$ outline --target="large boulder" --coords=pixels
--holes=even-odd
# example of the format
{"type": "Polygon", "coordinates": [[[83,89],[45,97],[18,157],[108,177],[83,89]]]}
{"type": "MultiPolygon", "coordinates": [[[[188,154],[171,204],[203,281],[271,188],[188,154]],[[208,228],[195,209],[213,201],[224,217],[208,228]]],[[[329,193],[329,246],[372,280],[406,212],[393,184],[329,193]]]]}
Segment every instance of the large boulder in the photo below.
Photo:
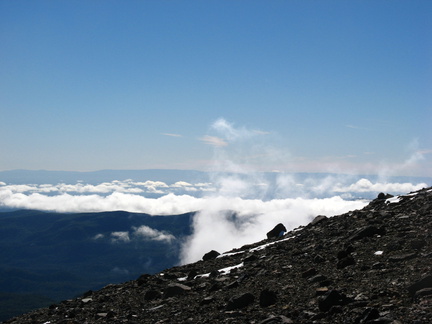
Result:
{"type": "Polygon", "coordinates": [[[211,260],[217,258],[220,254],[220,253],[214,250],[211,251],[205,254],[202,258],[203,261],[211,260]]]}
{"type": "Polygon", "coordinates": [[[237,296],[232,297],[228,302],[226,306],[226,310],[228,311],[232,311],[232,310],[244,308],[253,303],[255,299],[254,295],[250,293],[244,293],[244,294],[237,296]]]}
{"type": "Polygon", "coordinates": [[[268,239],[277,238],[283,236],[286,231],[287,233],[287,230],[283,224],[282,223],[278,223],[273,229],[267,233],[267,237],[268,239]]]}

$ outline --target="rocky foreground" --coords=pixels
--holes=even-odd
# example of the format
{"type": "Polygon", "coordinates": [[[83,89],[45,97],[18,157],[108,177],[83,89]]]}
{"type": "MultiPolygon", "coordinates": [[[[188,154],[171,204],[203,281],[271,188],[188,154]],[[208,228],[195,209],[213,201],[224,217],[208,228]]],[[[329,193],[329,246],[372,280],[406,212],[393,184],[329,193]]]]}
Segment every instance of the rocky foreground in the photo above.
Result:
{"type": "Polygon", "coordinates": [[[79,298],[62,302],[10,320],[5,323],[228,323],[403,323],[424,324],[432,322],[432,189],[428,188],[417,192],[391,198],[382,194],[365,208],[334,217],[317,216],[309,225],[290,232],[279,238],[266,240],[219,255],[215,252],[207,254],[204,261],[172,268],[156,275],[143,275],[136,280],[118,285],[110,285],[98,291],[89,291],[79,298]]]}

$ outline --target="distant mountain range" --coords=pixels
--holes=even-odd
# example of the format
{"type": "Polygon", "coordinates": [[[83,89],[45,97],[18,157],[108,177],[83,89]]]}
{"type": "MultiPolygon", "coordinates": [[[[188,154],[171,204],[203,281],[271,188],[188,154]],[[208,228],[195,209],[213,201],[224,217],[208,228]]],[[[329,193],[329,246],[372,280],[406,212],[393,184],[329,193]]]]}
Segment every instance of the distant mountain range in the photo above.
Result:
{"type": "Polygon", "coordinates": [[[104,170],[84,172],[72,171],[58,171],[36,170],[18,170],[0,171],[0,180],[7,183],[24,184],[32,183],[33,184],[58,183],[58,182],[73,183],[80,181],[92,184],[100,183],[106,181],[133,179],[136,181],[145,181],[149,180],[158,181],[163,181],[168,183],[181,180],[186,181],[195,181],[199,182],[208,177],[208,174],[205,172],[190,170],[152,169],[146,170],[104,170]]]}
{"type": "MultiPolygon", "coordinates": [[[[16,170],[0,171],[0,181],[7,183],[22,184],[36,184],[57,183],[61,182],[72,183],[79,181],[92,184],[100,183],[106,181],[132,179],[136,181],[145,181],[150,180],[171,183],[178,181],[199,182],[208,181],[215,176],[220,176],[232,174],[228,172],[208,172],[193,170],[155,169],[133,170],[104,170],[84,172],[72,171],[23,170],[16,170]]],[[[417,183],[421,182],[432,183],[432,177],[397,176],[387,177],[387,181],[398,182],[406,182],[417,183]]],[[[311,178],[316,179],[323,179],[331,175],[342,175],[335,173],[286,173],[293,175],[300,181],[311,178]]],[[[271,180],[276,178],[281,173],[275,172],[255,172],[255,174],[263,175],[265,179],[271,180]]],[[[354,179],[366,178],[375,181],[381,178],[377,175],[346,175],[354,179]]]]}
{"type": "Polygon", "coordinates": [[[33,210],[21,210],[0,213],[0,321],[38,307],[46,306],[53,302],[73,297],[91,289],[98,289],[110,283],[117,283],[133,279],[144,273],[152,274],[174,266],[179,262],[180,243],[184,237],[191,234],[191,220],[194,213],[166,216],[156,216],[118,211],[112,212],[68,214],[41,212],[33,210]]]}

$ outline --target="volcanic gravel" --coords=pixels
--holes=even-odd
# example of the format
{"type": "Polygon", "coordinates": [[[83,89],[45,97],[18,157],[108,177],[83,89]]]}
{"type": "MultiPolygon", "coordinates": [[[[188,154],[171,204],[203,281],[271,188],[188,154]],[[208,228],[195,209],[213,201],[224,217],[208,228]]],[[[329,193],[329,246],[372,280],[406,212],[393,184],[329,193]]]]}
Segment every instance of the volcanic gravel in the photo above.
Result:
{"type": "Polygon", "coordinates": [[[56,304],[9,320],[4,323],[172,323],[364,323],[422,324],[432,323],[432,188],[427,188],[417,192],[397,197],[382,194],[363,209],[332,217],[318,216],[307,226],[298,228],[277,239],[269,239],[239,248],[223,254],[212,252],[203,261],[172,268],[155,275],[143,275],[136,280],[116,285],[109,285],[98,291],[89,291],[81,297],[56,304]]]}

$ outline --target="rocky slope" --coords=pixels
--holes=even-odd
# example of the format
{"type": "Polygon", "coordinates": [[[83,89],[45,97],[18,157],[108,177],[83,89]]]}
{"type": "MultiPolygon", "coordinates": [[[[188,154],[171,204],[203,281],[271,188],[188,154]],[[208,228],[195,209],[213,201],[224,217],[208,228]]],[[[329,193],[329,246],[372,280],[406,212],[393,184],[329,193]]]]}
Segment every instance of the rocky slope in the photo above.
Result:
{"type": "Polygon", "coordinates": [[[390,198],[382,194],[363,209],[330,218],[319,216],[307,226],[292,231],[279,238],[266,240],[234,250],[216,257],[217,253],[207,255],[206,260],[169,269],[156,275],[143,275],[136,280],[118,285],[110,285],[98,291],[89,291],[79,298],[62,302],[7,321],[7,323],[353,323],[407,323],[424,324],[432,322],[432,189],[428,188],[403,196],[390,198]]]}

